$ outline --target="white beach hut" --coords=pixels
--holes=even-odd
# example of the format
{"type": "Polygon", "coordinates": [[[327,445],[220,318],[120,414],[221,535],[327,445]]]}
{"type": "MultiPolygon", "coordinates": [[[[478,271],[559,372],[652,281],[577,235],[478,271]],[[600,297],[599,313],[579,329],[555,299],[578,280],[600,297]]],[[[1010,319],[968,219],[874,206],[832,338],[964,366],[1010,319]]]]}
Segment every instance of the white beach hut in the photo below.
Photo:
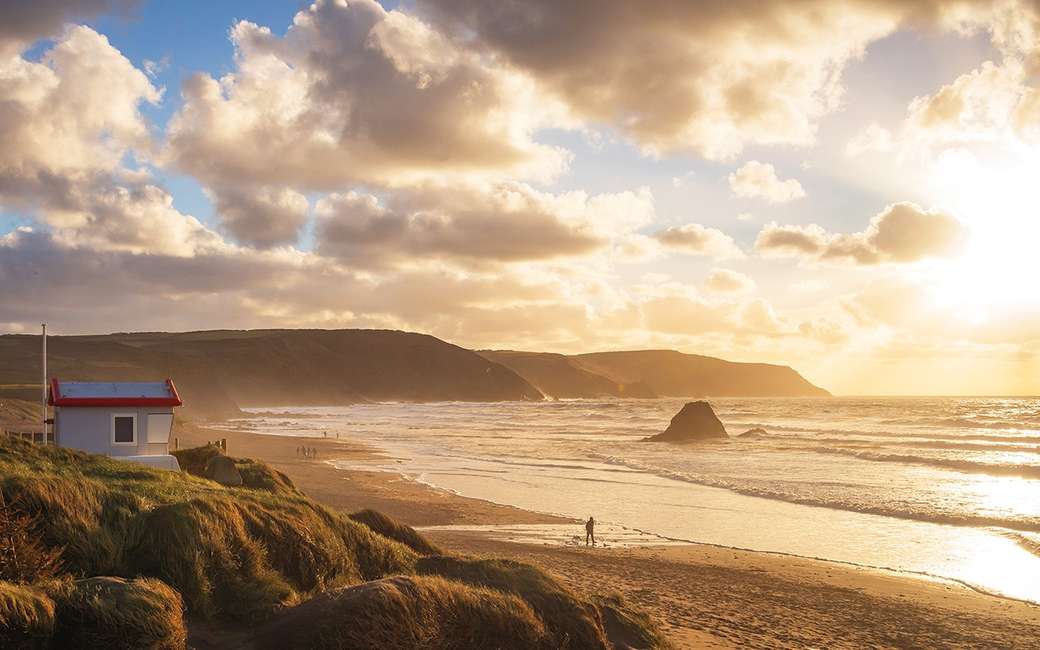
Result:
{"type": "Polygon", "coordinates": [[[62,381],[54,377],[50,382],[49,402],[54,408],[54,441],[57,446],[78,449],[91,453],[104,454],[122,460],[134,461],[158,468],[179,470],[178,462],[168,449],[173,420],[173,408],[183,405],[172,380],[149,382],[90,382],[62,381]]]}

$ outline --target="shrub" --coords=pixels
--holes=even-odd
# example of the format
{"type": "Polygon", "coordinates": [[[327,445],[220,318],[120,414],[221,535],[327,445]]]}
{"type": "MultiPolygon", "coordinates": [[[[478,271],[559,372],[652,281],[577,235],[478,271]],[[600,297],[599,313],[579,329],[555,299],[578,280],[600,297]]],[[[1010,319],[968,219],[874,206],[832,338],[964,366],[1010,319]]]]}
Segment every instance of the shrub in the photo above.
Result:
{"type": "Polygon", "coordinates": [[[302,648],[347,649],[366,648],[437,648],[445,650],[471,648],[497,648],[503,650],[557,647],[546,633],[545,626],[528,604],[515,596],[432,577],[394,577],[326,593],[287,611],[257,634],[258,645],[261,649],[302,648]]]}
{"type": "Polygon", "coordinates": [[[62,551],[57,548],[46,548],[34,531],[37,520],[11,508],[0,491],[0,579],[18,583],[26,583],[53,577],[59,569],[59,557],[62,551]]]}
{"type": "Polygon", "coordinates": [[[369,509],[365,509],[349,515],[350,519],[366,526],[378,534],[406,545],[420,555],[438,555],[442,552],[424,537],[412,528],[402,524],[379,512],[369,509]]]}

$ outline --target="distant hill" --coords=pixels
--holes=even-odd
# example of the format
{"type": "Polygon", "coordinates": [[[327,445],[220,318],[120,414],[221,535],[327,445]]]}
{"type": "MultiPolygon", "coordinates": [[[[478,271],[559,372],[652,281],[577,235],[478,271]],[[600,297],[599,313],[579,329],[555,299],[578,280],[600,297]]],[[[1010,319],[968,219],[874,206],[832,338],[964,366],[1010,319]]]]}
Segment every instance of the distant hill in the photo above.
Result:
{"type": "MultiPolygon", "coordinates": [[[[103,335],[49,337],[49,374],[69,380],[123,380],[173,377],[186,403],[185,412],[207,418],[226,418],[239,414],[242,406],[332,405],[374,401],[486,401],[541,400],[545,395],[560,398],[687,396],[791,396],[828,395],[787,366],[741,363],[665,350],[596,353],[571,356],[541,352],[491,351],[474,352],[427,335],[385,330],[217,330],[181,333],[127,333],[103,335]]],[[[0,401],[18,398],[35,402],[39,399],[39,336],[5,335],[0,336],[0,401]]]]}
{"type": "MultiPolygon", "coordinates": [[[[541,400],[543,395],[515,372],[473,352],[428,335],[386,330],[266,330],[234,331],[224,330],[182,333],[137,333],[88,336],[56,336],[48,338],[49,374],[72,380],[120,380],[173,377],[190,411],[206,417],[228,417],[244,406],[322,405],[391,400],[414,401],[472,401],[541,400]]],[[[26,384],[39,381],[39,336],[0,335],[0,396],[38,399],[39,388],[26,389],[26,384]]]]}
{"type": "Polygon", "coordinates": [[[771,364],[732,362],[712,357],[686,354],[671,350],[641,350],[582,354],[571,357],[579,367],[621,383],[641,383],[659,396],[693,397],[698,396],[728,397],[773,396],[783,397],[806,396],[830,396],[829,392],[810,383],[791,367],[771,364]]]}
{"type": "Polygon", "coordinates": [[[574,355],[512,351],[480,351],[481,355],[510,368],[548,396],[559,398],[621,397],[774,396],[827,396],[828,392],[811,384],[790,367],[766,364],[729,362],[718,358],[686,354],[670,350],[648,350],[574,355]]]}
{"type": "Polygon", "coordinates": [[[583,368],[574,358],[561,354],[532,352],[483,350],[478,353],[490,360],[501,364],[513,370],[547,396],[562,398],[593,398],[606,396],[623,397],[656,397],[655,393],[647,388],[644,383],[619,381],[583,368]]]}

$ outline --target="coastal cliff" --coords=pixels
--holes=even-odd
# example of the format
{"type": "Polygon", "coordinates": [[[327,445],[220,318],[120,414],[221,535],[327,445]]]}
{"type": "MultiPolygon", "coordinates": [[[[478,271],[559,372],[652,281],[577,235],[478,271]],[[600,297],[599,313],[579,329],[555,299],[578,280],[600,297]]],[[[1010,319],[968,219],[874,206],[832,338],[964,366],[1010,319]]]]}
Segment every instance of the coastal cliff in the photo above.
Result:
{"type": "Polygon", "coordinates": [[[793,397],[830,396],[829,392],[812,384],[791,367],[759,363],[739,363],[706,356],[686,354],[672,350],[639,350],[571,355],[497,350],[479,352],[485,357],[512,369],[548,396],[559,398],[620,397],[693,397],[704,396],[727,397],[793,397]]]}

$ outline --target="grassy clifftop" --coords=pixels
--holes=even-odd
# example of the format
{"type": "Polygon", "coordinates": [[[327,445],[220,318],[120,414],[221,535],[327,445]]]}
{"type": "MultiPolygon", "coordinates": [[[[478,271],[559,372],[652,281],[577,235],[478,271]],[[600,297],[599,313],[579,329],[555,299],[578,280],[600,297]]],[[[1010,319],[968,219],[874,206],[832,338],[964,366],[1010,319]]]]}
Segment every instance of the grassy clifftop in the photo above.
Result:
{"type": "MultiPolygon", "coordinates": [[[[208,418],[234,417],[240,406],[324,405],[393,400],[412,401],[470,401],[541,400],[543,395],[513,371],[473,352],[428,335],[390,330],[222,330],[179,333],[131,333],[85,336],[53,336],[48,338],[49,374],[69,380],[100,380],[123,381],[173,377],[190,412],[208,418]]],[[[0,398],[35,399],[39,392],[39,336],[5,335],[0,336],[0,398]]]]}
{"type": "MultiPolygon", "coordinates": [[[[26,524],[45,551],[60,548],[59,569],[36,577],[0,571],[0,645],[7,647],[60,647],[90,638],[109,647],[184,648],[184,619],[235,631],[244,647],[366,647],[365,640],[377,640],[385,647],[478,647],[609,648],[603,616],[615,622],[619,616],[604,601],[577,596],[538,569],[515,563],[446,557],[413,530],[369,510],[350,516],[330,510],[298,492],[289,479],[259,462],[235,458],[244,485],[229,488],[187,472],[167,472],[74,451],[4,439],[0,441],[0,490],[5,508],[26,524]],[[135,616],[117,615],[133,608],[135,616]]],[[[184,468],[199,472],[215,447],[182,453],[184,468]]],[[[646,648],[660,644],[655,632],[646,623],[631,623],[626,637],[646,639],[646,648]]],[[[621,620],[642,621],[637,615],[625,615],[621,620]]],[[[0,531],[0,553],[6,541],[0,531]]]]}

